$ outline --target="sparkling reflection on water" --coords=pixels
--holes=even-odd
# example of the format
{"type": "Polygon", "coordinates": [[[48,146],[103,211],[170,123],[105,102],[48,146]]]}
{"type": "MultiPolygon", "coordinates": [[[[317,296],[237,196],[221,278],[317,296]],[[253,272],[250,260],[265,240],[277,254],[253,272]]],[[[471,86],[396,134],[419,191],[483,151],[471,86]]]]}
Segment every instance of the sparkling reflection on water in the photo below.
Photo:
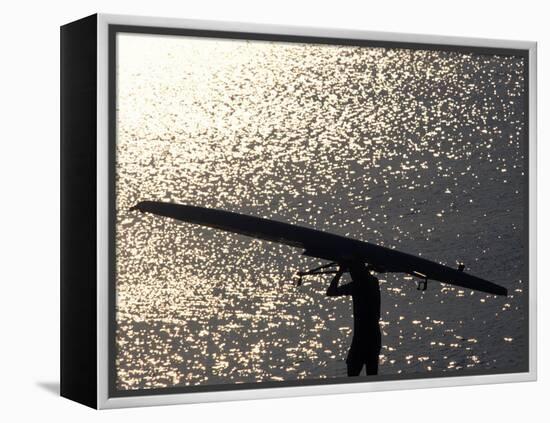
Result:
{"type": "Polygon", "coordinates": [[[383,342],[380,375],[408,375],[444,371],[508,369],[523,365],[526,341],[524,206],[524,64],[521,58],[396,49],[344,47],[118,34],[116,290],[117,294],[116,387],[123,390],[191,385],[327,378],[345,375],[345,358],[351,335],[351,300],[325,298],[327,280],[313,279],[298,289],[291,284],[293,273],[320,264],[292,248],[128,211],[139,200],[161,200],[223,209],[308,226],[410,252],[451,265],[459,258],[473,274],[507,286],[511,296],[500,298],[432,282],[426,292],[418,292],[411,278],[401,275],[381,275],[383,342]]]}

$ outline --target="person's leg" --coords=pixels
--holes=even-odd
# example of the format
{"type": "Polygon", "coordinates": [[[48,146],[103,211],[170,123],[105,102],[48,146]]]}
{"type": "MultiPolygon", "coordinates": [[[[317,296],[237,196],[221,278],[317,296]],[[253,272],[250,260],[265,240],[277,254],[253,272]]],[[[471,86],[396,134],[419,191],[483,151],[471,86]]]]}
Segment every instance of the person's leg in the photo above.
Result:
{"type": "Polygon", "coordinates": [[[379,356],[381,347],[380,312],[381,303],[380,298],[380,288],[378,279],[374,278],[373,284],[368,285],[370,289],[369,302],[369,311],[370,311],[367,324],[367,341],[366,358],[367,362],[366,371],[367,375],[378,375],[379,356]]]}
{"type": "Polygon", "coordinates": [[[377,351],[372,351],[367,358],[366,369],[366,374],[369,375],[378,375],[379,355],[380,348],[379,347],[377,351]]]}
{"type": "Polygon", "coordinates": [[[380,328],[377,323],[369,332],[369,341],[367,345],[366,358],[366,375],[378,375],[379,356],[381,348],[381,333],[380,328]]]}
{"type": "Polygon", "coordinates": [[[347,361],[347,375],[348,377],[352,377],[359,376],[363,367],[364,362],[358,361],[347,361]]]}
{"type": "Polygon", "coordinates": [[[347,373],[348,377],[359,376],[361,371],[363,367],[364,361],[362,354],[359,353],[356,343],[355,338],[351,346],[346,359],[347,369],[347,373]]]}

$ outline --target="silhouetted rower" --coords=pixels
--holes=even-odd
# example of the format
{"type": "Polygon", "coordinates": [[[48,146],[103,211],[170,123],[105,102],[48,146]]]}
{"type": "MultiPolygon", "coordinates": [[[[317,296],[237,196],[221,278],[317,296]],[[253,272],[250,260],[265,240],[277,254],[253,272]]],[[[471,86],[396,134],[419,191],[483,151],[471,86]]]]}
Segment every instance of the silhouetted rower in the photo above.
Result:
{"type": "Polygon", "coordinates": [[[381,333],[379,324],[380,314],[380,292],[378,279],[370,273],[370,269],[361,262],[341,266],[332,280],[325,295],[332,297],[336,296],[351,295],[353,300],[353,311],[354,323],[352,343],[346,359],[348,376],[359,376],[364,365],[366,365],[366,375],[376,375],[378,371],[378,364],[381,345],[381,333]],[[341,277],[348,267],[352,282],[341,286],[337,285],[341,277]]]}

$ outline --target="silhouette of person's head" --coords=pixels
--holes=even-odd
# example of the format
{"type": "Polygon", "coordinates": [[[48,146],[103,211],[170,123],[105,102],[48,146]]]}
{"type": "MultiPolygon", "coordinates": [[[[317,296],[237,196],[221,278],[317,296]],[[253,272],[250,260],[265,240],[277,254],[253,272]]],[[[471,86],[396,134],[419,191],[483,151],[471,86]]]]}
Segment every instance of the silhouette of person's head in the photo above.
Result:
{"type": "Polygon", "coordinates": [[[370,267],[365,265],[362,261],[352,261],[347,264],[348,269],[351,276],[354,281],[365,280],[371,275],[371,271],[370,267]]]}

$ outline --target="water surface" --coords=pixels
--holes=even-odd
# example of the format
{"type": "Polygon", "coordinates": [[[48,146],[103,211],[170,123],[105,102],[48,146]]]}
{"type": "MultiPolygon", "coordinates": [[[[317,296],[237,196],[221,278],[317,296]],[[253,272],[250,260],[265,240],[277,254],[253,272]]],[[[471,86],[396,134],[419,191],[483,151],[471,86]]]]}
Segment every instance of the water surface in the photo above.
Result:
{"type": "Polygon", "coordinates": [[[453,266],[463,260],[468,272],[508,287],[510,296],[503,298],[432,282],[424,293],[416,290],[415,280],[402,274],[381,274],[383,343],[379,375],[427,376],[445,371],[452,376],[468,370],[507,371],[526,365],[526,255],[525,100],[524,62],[522,58],[429,51],[119,34],[117,71],[116,260],[116,388],[128,390],[195,385],[333,378],[346,375],[345,358],[352,335],[351,299],[324,297],[328,278],[310,278],[299,288],[292,284],[294,273],[322,263],[301,255],[301,250],[127,210],[140,200],[158,200],[223,209],[305,226],[395,248],[453,266]]]}

